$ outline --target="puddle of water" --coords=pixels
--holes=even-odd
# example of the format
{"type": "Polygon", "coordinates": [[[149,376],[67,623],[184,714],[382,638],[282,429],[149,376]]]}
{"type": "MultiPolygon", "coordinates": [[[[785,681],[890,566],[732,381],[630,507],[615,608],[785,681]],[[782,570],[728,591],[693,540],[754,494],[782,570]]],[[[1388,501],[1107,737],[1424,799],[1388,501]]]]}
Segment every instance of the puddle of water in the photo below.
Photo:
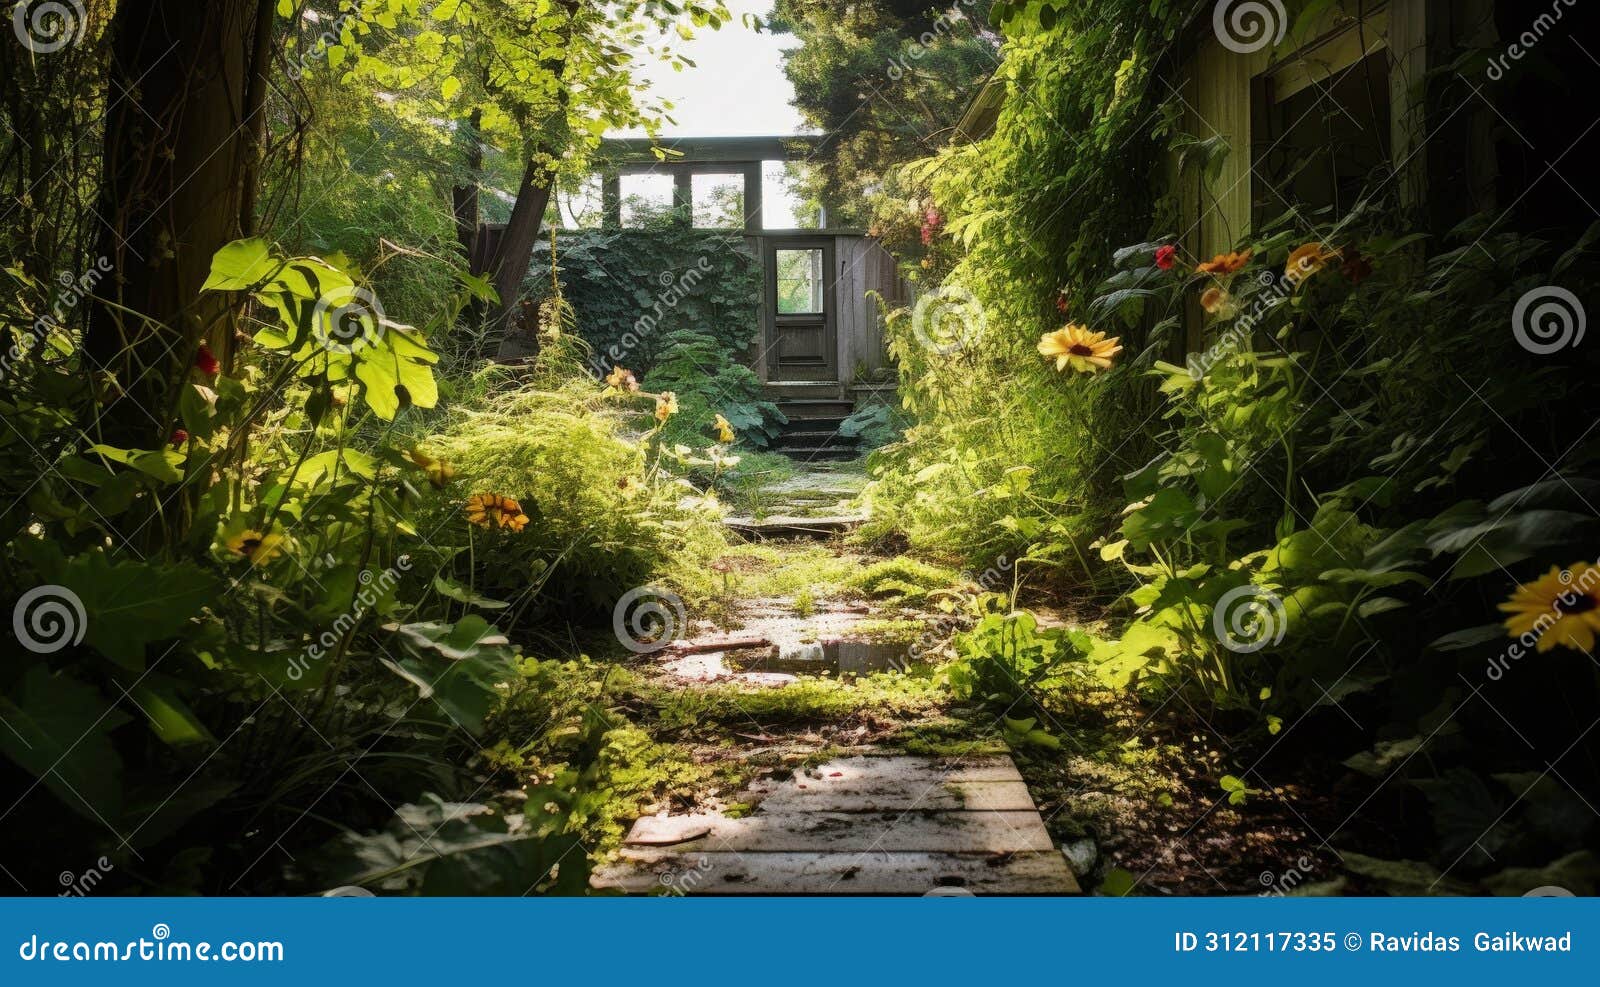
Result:
{"type": "Polygon", "coordinates": [[[909,644],[855,640],[836,640],[810,644],[782,644],[772,648],[729,653],[727,662],[743,671],[817,675],[823,673],[865,675],[888,670],[907,670],[912,661],[909,644]]]}

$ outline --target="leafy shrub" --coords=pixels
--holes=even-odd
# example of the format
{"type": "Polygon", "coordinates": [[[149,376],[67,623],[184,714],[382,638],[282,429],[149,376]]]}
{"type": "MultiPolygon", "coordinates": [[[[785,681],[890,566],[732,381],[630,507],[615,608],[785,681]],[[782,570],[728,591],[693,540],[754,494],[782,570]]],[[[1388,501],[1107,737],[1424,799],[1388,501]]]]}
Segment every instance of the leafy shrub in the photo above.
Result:
{"type": "Polygon", "coordinates": [[[787,420],[775,403],[764,398],[764,387],[758,375],[748,367],[734,362],[720,343],[704,332],[687,329],[670,332],[663,340],[666,348],[659,362],[643,377],[643,386],[652,392],[675,392],[681,411],[668,424],[664,432],[666,441],[694,446],[705,442],[716,416],[721,414],[733,428],[740,441],[754,449],[766,449],[779,432],[779,426],[787,420]]]}

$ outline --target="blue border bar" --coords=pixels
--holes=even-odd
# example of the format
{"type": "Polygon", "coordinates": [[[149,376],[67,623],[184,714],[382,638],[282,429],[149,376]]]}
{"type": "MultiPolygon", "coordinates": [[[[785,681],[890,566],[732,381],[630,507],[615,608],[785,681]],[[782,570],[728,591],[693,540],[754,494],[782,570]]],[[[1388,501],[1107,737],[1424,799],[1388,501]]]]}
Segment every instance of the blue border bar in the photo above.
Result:
{"type": "Polygon", "coordinates": [[[242,899],[0,899],[0,984],[249,983],[423,983],[427,977],[450,983],[493,983],[509,977],[532,985],[601,983],[805,985],[842,983],[1060,984],[1088,979],[1111,983],[1218,982],[1219,977],[1292,975],[1295,984],[1418,983],[1422,978],[1448,976],[1455,983],[1492,982],[1504,987],[1508,977],[1567,976],[1571,983],[1594,982],[1600,959],[1600,898],[1442,899],[979,899],[955,897],[916,899],[401,899],[365,898],[242,899]],[[218,949],[225,943],[281,943],[282,960],[261,962],[122,958],[112,961],[61,961],[53,957],[85,943],[140,943],[151,958],[179,943],[218,949]],[[1479,936],[1555,937],[1568,951],[1481,951],[1473,942],[1479,936]],[[1373,935],[1396,937],[1391,951],[1374,949],[1373,935]]]}

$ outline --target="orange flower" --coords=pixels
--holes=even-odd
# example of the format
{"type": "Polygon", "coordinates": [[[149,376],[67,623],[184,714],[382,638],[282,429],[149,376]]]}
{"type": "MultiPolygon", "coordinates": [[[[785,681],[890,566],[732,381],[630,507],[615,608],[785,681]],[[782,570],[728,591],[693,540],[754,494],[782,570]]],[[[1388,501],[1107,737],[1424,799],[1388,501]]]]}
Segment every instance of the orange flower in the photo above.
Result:
{"type": "Polygon", "coordinates": [[[660,394],[657,398],[657,405],[655,411],[655,416],[658,421],[663,423],[680,410],[675,392],[667,391],[660,394]]]}
{"type": "Polygon", "coordinates": [[[1328,261],[1340,256],[1338,251],[1329,249],[1320,243],[1309,243],[1297,248],[1289,255],[1285,270],[1286,277],[1295,282],[1301,281],[1320,271],[1328,261]]]}
{"type": "Polygon", "coordinates": [[[606,377],[605,381],[609,386],[618,390],[633,392],[639,391],[640,387],[633,373],[620,365],[613,368],[610,374],[606,377]]]}
{"type": "Polygon", "coordinates": [[[1205,291],[1201,297],[1201,305],[1207,313],[1224,317],[1231,315],[1235,308],[1231,294],[1220,287],[1213,286],[1205,291]]]}
{"type": "Polygon", "coordinates": [[[1247,250],[1240,252],[1219,254],[1210,261],[1198,265],[1196,269],[1197,273],[1231,276],[1244,268],[1252,257],[1252,250],[1247,250]]]}
{"type": "Polygon", "coordinates": [[[477,526],[488,529],[498,526],[516,532],[521,532],[529,520],[517,499],[495,494],[478,494],[468,499],[465,510],[468,521],[477,526]]]}

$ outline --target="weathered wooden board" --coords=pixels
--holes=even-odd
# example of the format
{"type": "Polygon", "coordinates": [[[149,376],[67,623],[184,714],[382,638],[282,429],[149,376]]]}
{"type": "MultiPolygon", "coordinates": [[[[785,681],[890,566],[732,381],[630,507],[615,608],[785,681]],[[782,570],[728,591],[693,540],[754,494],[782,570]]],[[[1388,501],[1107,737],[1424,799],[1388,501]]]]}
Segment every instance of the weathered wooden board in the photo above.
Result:
{"type": "Polygon", "coordinates": [[[955,887],[977,895],[1058,895],[1079,893],[1078,886],[1063,856],[1056,851],[999,855],[965,855],[938,853],[765,853],[629,851],[626,861],[603,869],[596,875],[595,886],[638,895],[659,892],[696,895],[922,895],[955,887]]]}
{"type": "Polygon", "coordinates": [[[870,813],[913,810],[924,811],[1034,811],[1035,805],[1022,781],[915,784],[900,784],[882,788],[867,782],[848,782],[829,785],[815,780],[783,783],[761,782],[750,786],[750,794],[761,798],[761,811],[768,813],[797,812],[847,812],[870,813]]]}
{"type": "Polygon", "coordinates": [[[688,849],[703,851],[856,851],[990,853],[1051,850],[1052,843],[1036,811],[897,812],[871,813],[823,812],[761,813],[737,819],[711,814],[647,817],[636,822],[624,845],[682,844],[688,849]],[[709,828],[709,833],[691,841],[690,837],[709,828]]]}

